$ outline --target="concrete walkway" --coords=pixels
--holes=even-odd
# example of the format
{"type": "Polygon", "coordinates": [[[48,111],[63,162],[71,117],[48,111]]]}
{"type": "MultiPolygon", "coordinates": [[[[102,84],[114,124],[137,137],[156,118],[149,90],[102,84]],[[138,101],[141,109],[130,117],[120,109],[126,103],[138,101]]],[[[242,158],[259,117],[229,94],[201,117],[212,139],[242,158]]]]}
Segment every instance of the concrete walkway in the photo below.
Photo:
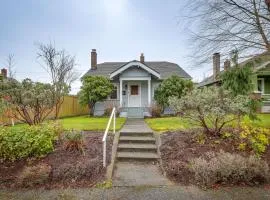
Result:
{"type": "Polygon", "coordinates": [[[136,132],[140,133],[149,132],[153,132],[151,128],[144,122],[144,119],[132,119],[128,118],[126,122],[122,129],[121,128],[120,132],[136,132]]]}
{"type": "Polygon", "coordinates": [[[113,186],[158,186],[171,185],[171,183],[162,173],[159,167],[159,161],[158,163],[159,156],[157,150],[156,140],[152,131],[143,119],[128,119],[126,123],[120,132],[120,136],[117,153],[117,160],[115,166],[113,177],[113,186]]]}
{"type": "Polygon", "coordinates": [[[3,200],[121,200],[183,200],[270,200],[270,190],[268,189],[252,187],[243,187],[225,188],[218,190],[208,190],[204,191],[194,186],[166,186],[164,187],[114,187],[110,189],[87,188],[73,189],[62,189],[46,190],[42,189],[30,190],[18,190],[14,191],[8,190],[0,190],[0,199],[3,200]]]}

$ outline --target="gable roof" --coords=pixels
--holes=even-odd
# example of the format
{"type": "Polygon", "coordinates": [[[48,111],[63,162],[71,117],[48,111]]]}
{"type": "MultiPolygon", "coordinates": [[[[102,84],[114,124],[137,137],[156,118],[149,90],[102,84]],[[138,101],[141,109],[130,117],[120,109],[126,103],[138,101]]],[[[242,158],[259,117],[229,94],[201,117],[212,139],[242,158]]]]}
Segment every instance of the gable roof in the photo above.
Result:
{"type": "MultiPolygon", "coordinates": [[[[242,67],[249,63],[252,63],[254,67],[253,69],[255,73],[260,70],[268,66],[269,66],[270,62],[270,56],[268,52],[267,52],[260,54],[246,60],[240,63],[239,64],[240,67],[242,67]]],[[[213,75],[211,75],[203,80],[203,81],[198,84],[198,87],[201,87],[211,85],[217,83],[221,81],[219,76],[217,79],[214,79],[213,75]]],[[[219,73],[221,74],[225,71],[223,70],[219,73]]]]}
{"type": "MultiPolygon", "coordinates": [[[[145,66],[152,70],[160,75],[160,79],[165,79],[171,76],[172,75],[177,75],[184,78],[191,79],[191,76],[186,72],[178,65],[174,63],[163,61],[154,61],[152,62],[144,62],[145,66]]],[[[101,75],[110,78],[110,75],[114,72],[118,70],[123,66],[131,62],[105,62],[97,65],[97,69],[93,70],[91,69],[83,76],[94,76],[101,75]]],[[[141,62],[137,61],[136,62],[140,63],[141,62]]],[[[134,61],[130,61],[133,62],[135,62],[134,61]]]]}
{"type": "Polygon", "coordinates": [[[134,60],[134,61],[129,62],[120,67],[114,71],[110,74],[110,78],[112,78],[118,75],[122,72],[126,70],[131,67],[136,66],[137,66],[145,70],[156,77],[160,79],[160,73],[147,66],[145,63],[142,63],[138,61],[134,60]]]}

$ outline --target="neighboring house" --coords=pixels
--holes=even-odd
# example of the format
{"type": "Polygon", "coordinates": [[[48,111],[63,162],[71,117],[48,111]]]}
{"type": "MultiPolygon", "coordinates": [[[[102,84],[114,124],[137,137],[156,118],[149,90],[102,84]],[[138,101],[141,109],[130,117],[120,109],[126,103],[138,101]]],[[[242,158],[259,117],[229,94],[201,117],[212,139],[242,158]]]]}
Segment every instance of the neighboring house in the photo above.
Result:
{"type": "MultiPolygon", "coordinates": [[[[254,89],[253,90],[256,95],[262,97],[263,99],[263,105],[261,111],[261,112],[268,113],[270,112],[270,54],[268,53],[265,53],[258,55],[251,58],[239,64],[240,67],[244,66],[249,63],[250,64],[252,63],[254,73],[253,78],[253,85],[254,89]]],[[[221,72],[220,61],[220,54],[216,52],[213,56],[213,75],[205,79],[197,85],[199,87],[215,85],[221,85],[221,81],[220,76],[223,72],[230,69],[231,65],[229,59],[224,62],[223,70],[221,72]]]]}
{"type": "Polygon", "coordinates": [[[94,48],[91,53],[91,69],[83,76],[94,76],[101,75],[109,78],[115,86],[113,93],[108,98],[106,101],[96,103],[95,108],[94,115],[102,115],[107,106],[117,106],[120,111],[120,116],[127,117],[138,117],[149,116],[149,108],[153,102],[154,92],[162,80],[166,79],[172,75],[177,75],[185,79],[191,79],[191,76],[187,73],[177,64],[165,61],[145,61],[145,57],[142,53],[139,61],[135,60],[128,62],[106,62],[97,64],[97,54],[94,48]]]}

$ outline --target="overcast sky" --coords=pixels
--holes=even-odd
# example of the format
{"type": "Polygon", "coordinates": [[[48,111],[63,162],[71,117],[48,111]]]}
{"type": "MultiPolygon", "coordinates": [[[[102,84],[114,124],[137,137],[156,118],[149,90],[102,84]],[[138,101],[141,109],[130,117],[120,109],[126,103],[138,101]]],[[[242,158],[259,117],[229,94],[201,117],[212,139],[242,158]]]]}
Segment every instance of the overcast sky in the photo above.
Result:
{"type": "MultiPolygon", "coordinates": [[[[177,63],[192,76],[194,81],[202,80],[205,76],[211,74],[211,65],[205,68],[199,67],[194,69],[189,61],[190,44],[188,32],[178,24],[183,20],[179,17],[183,8],[183,0],[68,0],[1,0],[0,9],[0,62],[1,68],[5,66],[5,60],[8,54],[14,54],[16,61],[15,70],[17,79],[30,78],[36,81],[48,82],[48,76],[37,61],[37,47],[35,44],[40,42],[45,43],[54,42],[57,48],[66,50],[71,54],[76,56],[78,66],[76,67],[77,71],[81,74],[85,73],[90,67],[90,53],[93,48],[97,49],[98,57],[98,63],[109,61],[127,61],[138,59],[141,52],[145,53],[145,60],[150,61],[168,61],[177,63]]],[[[79,89],[81,81],[77,81],[72,88],[72,93],[76,93],[79,89]]]]}

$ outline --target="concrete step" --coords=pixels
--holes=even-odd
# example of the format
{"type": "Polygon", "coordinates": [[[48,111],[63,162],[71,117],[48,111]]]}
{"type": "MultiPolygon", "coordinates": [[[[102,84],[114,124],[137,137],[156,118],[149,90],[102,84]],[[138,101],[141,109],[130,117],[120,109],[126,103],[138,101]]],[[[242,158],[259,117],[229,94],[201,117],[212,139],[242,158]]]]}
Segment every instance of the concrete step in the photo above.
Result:
{"type": "Polygon", "coordinates": [[[119,143],[128,143],[126,142],[133,143],[151,143],[155,144],[155,139],[154,137],[146,136],[120,136],[119,141],[119,143]]]}
{"type": "Polygon", "coordinates": [[[143,110],[144,112],[143,108],[139,107],[130,107],[129,109],[128,107],[127,113],[127,117],[130,118],[137,118],[139,119],[144,117],[143,114],[143,110]]]}
{"type": "Polygon", "coordinates": [[[125,160],[143,160],[147,161],[150,160],[155,160],[159,158],[157,153],[147,152],[118,152],[117,155],[117,159],[122,161],[125,160]]]}
{"type": "Polygon", "coordinates": [[[153,132],[137,132],[133,131],[135,132],[120,132],[120,136],[153,136],[153,132]]]}
{"type": "Polygon", "coordinates": [[[128,143],[122,143],[118,145],[118,152],[151,152],[156,153],[157,151],[157,146],[154,144],[138,144],[134,143],[136,144],[128,143]]]}

